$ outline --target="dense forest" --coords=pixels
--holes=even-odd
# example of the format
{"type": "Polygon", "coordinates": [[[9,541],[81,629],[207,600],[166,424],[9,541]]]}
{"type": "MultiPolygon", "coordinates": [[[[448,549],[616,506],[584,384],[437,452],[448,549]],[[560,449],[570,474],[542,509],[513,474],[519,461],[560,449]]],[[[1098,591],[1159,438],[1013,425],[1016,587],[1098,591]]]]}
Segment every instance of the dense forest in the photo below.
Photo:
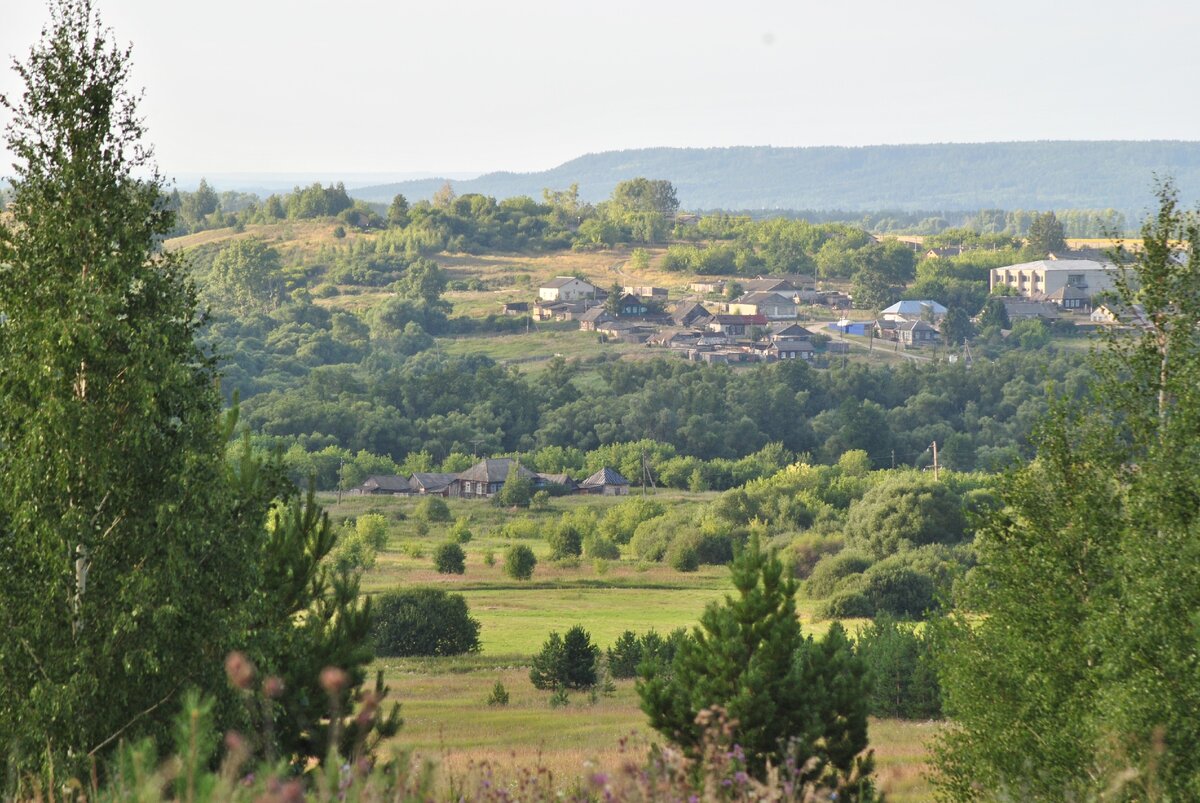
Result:
{"type": "MultiPolygon", "coordinates": [[[[1154,200],[1146,177],[1154,173],[1174,175],[1182,187],[1200,186],[1200,143],[1171,141],[1143,142],[1044,141],[1031,142],[790,148],[754,147],[716,148],[658,148],[589,154],[542,172],[523,174],[501,172],[455,183],[459,192],[505,196],[538,194],[543,187],[562,187],[577,182],[584,200],[597,201],[608,195],[618,182],[635,175],[667,176],[676,185],[683,208],[724,209],[904,210],[1055,209],[1117,209],[1130,220],[1139,220],[1154,200]]],[[[445,183],[441,180],[423,180],[361,188],[354,193],[364,200],[386,202],[398,192],[412,198],[430,198],[445,183]]]]}

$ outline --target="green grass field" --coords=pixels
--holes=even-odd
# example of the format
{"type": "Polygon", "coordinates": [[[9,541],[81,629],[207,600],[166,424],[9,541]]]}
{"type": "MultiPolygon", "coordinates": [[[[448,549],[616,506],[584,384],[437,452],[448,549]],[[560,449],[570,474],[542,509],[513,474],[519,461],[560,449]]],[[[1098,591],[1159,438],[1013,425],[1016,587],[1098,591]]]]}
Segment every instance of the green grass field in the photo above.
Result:
{"type": "MultiPolygon", "coordinates": [[[[642,564],[630,555],[600,564],[587,560],[553,563],[544,540],[525,540],[540,559],[531,581],[513,581],[502,573],[503,551],[510,543],[496,532],[513,514],[484,502],[448,499],[452,517],[469,516],[473,539],[463,547],[468,557],[464,575],[440,575],[432,568],[432,550],[447,537],[449,523],[430,524],[424,535],[412,514],[417,501],[405,498],[345,496],[339,504],[332,494],[321,498],[336,522],[371,511],[391,517],[390,542],[362,584],[368,594],[415,585],[438,587],[463,594],[481,627],[482,651],[476,655],[435,659],[381,659],[377,663],[402,706],[405,725],[394,744],[437,760],[445,779],[467,775],[470,765],[485,761],[511,769],[542,767],[567,783],[596,767],[612,771],[628,760],[639,760],[657,735],[648,729],[632,681],[618,681],[615,696],[590,700],[588,694],[573,694],[569,706],[553,709],[547,693],[534,689],[528,678],[529,660],[550,633],[581,623],[600,647],[607,648],[623,630],[667,632],[696,624],[707,603],[720,601],[731,590],[726,567],[705,566],[695,573],[679,573],[661,564],[642,564]],[[484,702],[498,680],[512,696],[509,706],[491,707],[484,702]],[[490,567],[484,560],[489,550],[497,560],[490,567]]],[[[929,790],[923,776],[927,740],[937,724],[880,719],[871,723],[871,744],[876,753],[879,783],[894,801],[928,800],[929,790]]],[[[605,509],[621,500],[602,497],[567,497],[553,500],[551,512],[524,514],[546,522],[582,505],[605,509]]],[[[671,507],[711,500],[715,493],[660,492],[655,499],[671,507]]],[[[814,604],[801,596],[797,601],[805,632],[821,636],[830,623],[814,620],[814,604]]],[[[852,633],[860,623],[848,620],[845,624],[852,633]]]]}

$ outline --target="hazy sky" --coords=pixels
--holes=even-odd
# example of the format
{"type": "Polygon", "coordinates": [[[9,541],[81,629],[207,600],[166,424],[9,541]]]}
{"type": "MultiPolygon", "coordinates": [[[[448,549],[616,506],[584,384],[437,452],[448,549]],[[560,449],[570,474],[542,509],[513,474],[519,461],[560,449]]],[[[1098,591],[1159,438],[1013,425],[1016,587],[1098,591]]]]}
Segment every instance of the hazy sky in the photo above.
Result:
{"type": "MultiPolygon", "coordinates": [[[[1194,49],[1200,6],[1195,0],[1008,0],[813,0],[700,2],[399,0],[331,3],[308,0],[96,0],[103,17],[121,41],[134,43],[134,81],[145,88],[144,112],[165,173],[296,172],[339,174],[543,169],[587,152],[647,146],[825,145],[1041,139],[1200,139],[1200,59],[1194,49]]],[[[24,56],[48,16],[40,0],[0,0],[0,54],[24,56]]],[[[16,89],[15,75],[0,71],[0,93],[16,89]]]]}

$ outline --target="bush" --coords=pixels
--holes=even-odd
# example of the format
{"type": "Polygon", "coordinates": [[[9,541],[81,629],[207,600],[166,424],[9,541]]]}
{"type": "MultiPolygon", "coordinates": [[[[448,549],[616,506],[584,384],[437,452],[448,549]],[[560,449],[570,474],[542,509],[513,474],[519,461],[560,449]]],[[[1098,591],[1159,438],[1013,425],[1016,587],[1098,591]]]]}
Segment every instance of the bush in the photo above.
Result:
{"type": "Polygon", "coordinates": [[[356,534],[377,551],[382,550],[387,546],[389,530],[387,517],[377,513],[366,513],[358,517],[355,524],[356,534]]]}
{"type": "Polygon", "coordinates": [[[417,504],[414,512],[417,517],[426,522],[432,523],[450,521],[451,517],[449,508],[444,499],[438,496],[425,496],[417,504]]]}
{"type": "Polygon", "coordinates": [[[545,490],[538,490],[531,496],[529,508],[532,511],[545,511],[550,509],[550,494],[545,490]]]}
{"type": "Polygon", "coordinates": [[[439,573],[446,574],[465,574],[465,554],[461,546],[453,542],[447,542],[438,546],[434,553],[434,566],[439,573]]]}
{"type": "Polygon", "coordinates": [[[836,554],[826,556],[817,562],[804,585],[806,595],[811,598],[824,598],[830,596],[845,577],[861,573],[871,566],[872,560],[863,553],[847,549],[836,554]]]}
{"type": "Polygon", "coordinates": [[[618,560],[620,557],[620,550],[618,546],[605,536],[598,534],[593,534],[585,539],[583,546],[584,552],[588,557],[609,560],[618,560]]]}
{"type": "Polygon", "coordinates": [[[537,521],[529,518],[510,519],[500,530],[498,534],[507,539],[540,539],[543,531],[537,521]]]}
{"type": "Polygon", "coordinates": [[[487,705],[492,706],[507,706],[510,700],[509,694],[501,681],[496,681],[490,694],[486,701],[487,705]]]}
{"type": "Polygon", "coordinates": [[[665,557],[668,564],[678,572],[693,572],[699,568],[700,562],[696,545],[692,539],[682,538],[677,538],[668,547],[665,557]]]}
{"type": "Polygon", "coordinates": [[[473,536],[469,526],[469,520],[465,517],[459,517],[451,528],[449,534],[450,539],[454,542],[460,544],[465,544],[470,542],[473,536]]]}
{"type": "Polygon", "coordinates": [[[845,527],[847,545],[863,551],[877,559],[882,559],[905,549],[933,543],[954,544],[963,540],[967,533],[967,524],[961,498],[944,483],[938,483],[917,474],[901,474],[887,479],[865,493],[862,498],[850,506],[845,527]]]}
{"type": "Polygon", "coordinates": [[[628,544],[639,524],[645,521],[662,516],[666,510],[660,503],[641,497],[631,497],[631,498],[609,509],[599,523],[599,532],[617,544],[628,544]]]}
{"type": "Polygon", "coordinates": [[[931,642],[928,636],[919,635],[913,626],[901,624],[888,616],[881,616],[857,633],[855,650],[866,667],[871,682],[870,709],[872,714],[879,717],[910,719],[928,719],[941,717],[941,699],[940,688],[932,659],[931,642]]]}
{"type": "Polygon", "coordinates": [[[519,580],[528,580],[532,575],[538,561],[532,550],[524,544],[517,544],[506,549],[504,570],[509,577],[519,580]]]}
{"type": "Polygon", "coordinates": [[[832,619],[869,618],[875,615],[875,609],[865,590],[861,576],[846,578],[848,582],[838,588],[818,609],[817,614],[820,618],[832,619]]]}
{"type": "Polygon", "coordinates": [[[932,578],[905,564],[904,560],[885,560],[873,566],[863,574],[865,592],[875,612],[887,613],[897,617],[921,617],[928,611],[936,608],[935,586],[932,578]]]}
{"type": "Polygon", "coordinates": [[[451,594],[439,589],[412,589],[403,591],[380,594],[372,600],[372,638],[377,655],[391,657],[458,655],[480,651],[479,622],[471,617],[464,596],[457,594],[451,594]]]}
{"type": "Polygon", "coordinates": [[[551,559],[559,559],[569,557],[579,557],[582,553],[582,536],[578,529],[573,522],[563,519],[550,533],[547,540],[551,548],[551,559]]]}
{"type": "Polygon", "coordinates": [[[540,651],[533,659],[530,678],[536,689],[589,689],[597,684],[597,660],[599,656],[599,648],[592,644],[589,634],[579,624],[568,630],[565,637],[560,637],[557,632],[552,632],[540,651]]]}
{"type": "Polygon", "coordinates": [[[800,579],[809,578],[815,567],[820,560],[828,555],[835,554],[843,548],[844,540],[837,536],[828,536],[810,532],[792,538],[786,549],[786,557],[789,561],[793,576],[800,579]]]}
{"type": "Polygon", "coordinates": [[[330,555],[330,559],[339,571],[364,571],[373,567],[377,557],[375,548],[361,535],[356,531],[344,531],[343,535],[339,538],[336,546],[330,555]]]}

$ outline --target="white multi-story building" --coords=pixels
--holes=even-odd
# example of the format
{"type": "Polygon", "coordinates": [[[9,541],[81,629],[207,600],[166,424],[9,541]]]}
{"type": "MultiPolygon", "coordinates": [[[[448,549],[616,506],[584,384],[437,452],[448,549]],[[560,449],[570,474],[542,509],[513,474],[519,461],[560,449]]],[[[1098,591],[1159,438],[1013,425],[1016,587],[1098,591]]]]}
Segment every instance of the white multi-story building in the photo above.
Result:
{"type": "Polygon", "coordinates": [[[990,289],[1005,285],[1015,288],[1020,295],[1036,298],[1043,298],[1054,294],[1065,287],[1069,287],[1084,291],[1089,298],[1113,289],[1117,268],[1111,263],[1088,260],[1039,260],[992,269],[990,273],[990,289]]]}

